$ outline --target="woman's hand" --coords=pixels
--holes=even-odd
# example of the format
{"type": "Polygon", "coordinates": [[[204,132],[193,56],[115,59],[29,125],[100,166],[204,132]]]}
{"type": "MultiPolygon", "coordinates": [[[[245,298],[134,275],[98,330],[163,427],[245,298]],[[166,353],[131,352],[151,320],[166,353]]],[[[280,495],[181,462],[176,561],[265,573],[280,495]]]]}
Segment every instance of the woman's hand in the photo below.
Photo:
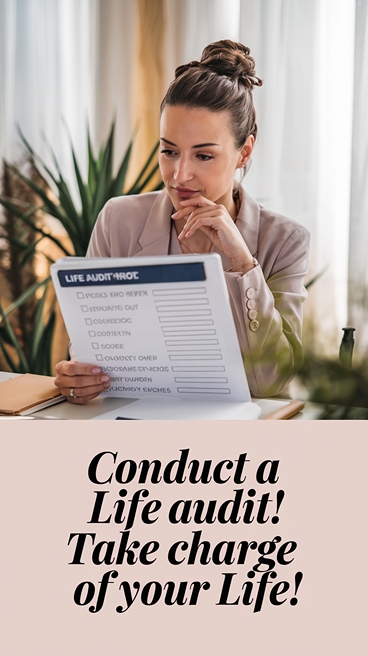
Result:
{"type": "Polygon", "coordinates": [[[178,239],[185,244],[185,240],[190,239],[199,230],[209,237],[213,244],[227,256],[230,261],[234,271],[247,271],[254,267],[253,258],[242,236],[228,212],[224,206],[213,202],[201,196],[181,201],[181,209],[171,216],[176,221],[181,221],[185,220],[185,224],[182,230],[178,236],[178,239]]]}
{"type": "Polygon", "coordinates": [[[102,372],[98,366],[94,365],[80,364],[74,358],[70,361],[61,361],[55,366],[56,376],[54,383],[66,398],[68,402],[76,404],[84,404],[91,400],[107,389],[110,385],[110,380],[109,376],[102,372]]]}

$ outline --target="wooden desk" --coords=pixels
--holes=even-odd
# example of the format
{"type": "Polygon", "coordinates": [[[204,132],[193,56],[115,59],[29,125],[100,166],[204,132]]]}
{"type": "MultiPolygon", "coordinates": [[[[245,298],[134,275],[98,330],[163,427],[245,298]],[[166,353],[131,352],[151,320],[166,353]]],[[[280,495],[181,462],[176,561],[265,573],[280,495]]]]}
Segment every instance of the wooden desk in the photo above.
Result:
{"type": "MultiPolygon", "coordinates": [[[[71,404],[66,401],[44,409],[37,412],[32,415],[35,419],[83,420],[87,420],[95,418],[99,415],[127,405],[135,401],[133,399],[111,398],[104,398],[98,397],[84,406],[71,404]]],[[[263,419],[271,413],[287,404],[289,400],[265,399],[258,399],[254,401],[261,407],[261,414],[259,419],[263,419]]],[[[303,411],[291,418],[291,420],[304,420],[317,419],[322,412],[323,406],[307,402],[303,411]]],[[[0,372],[0,382],[9,378],[19,375],[7,372],[0,372]]]]}

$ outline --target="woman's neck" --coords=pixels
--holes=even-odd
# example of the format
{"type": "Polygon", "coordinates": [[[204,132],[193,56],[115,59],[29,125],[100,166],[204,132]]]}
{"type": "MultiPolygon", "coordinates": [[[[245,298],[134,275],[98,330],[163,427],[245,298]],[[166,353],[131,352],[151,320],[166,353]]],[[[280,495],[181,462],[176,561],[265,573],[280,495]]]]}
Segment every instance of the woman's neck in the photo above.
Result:
{"type": "MultiPolygon", "coordinates": [[[[211,251],[212,247],[212,242],[210,238],[198,229],[194,235],[179,242],[182,252],[186,254],[189,253],[207,253],[211,251]]],[[[186,219],[182,219],[182,220],[174,222],[175,228],[177,235],[179,235],[183,229],[186,223],[186,219]]]]}

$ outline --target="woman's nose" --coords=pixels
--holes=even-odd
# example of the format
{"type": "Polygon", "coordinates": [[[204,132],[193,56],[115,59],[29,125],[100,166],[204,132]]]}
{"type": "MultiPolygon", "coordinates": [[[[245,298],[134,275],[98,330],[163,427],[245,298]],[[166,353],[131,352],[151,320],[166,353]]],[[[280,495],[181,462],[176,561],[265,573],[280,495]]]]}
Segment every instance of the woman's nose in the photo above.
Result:
{"type": "Polygon", "coordinates": [[[177,160],[175,173],[175,177],[178,183],[182,184],[193,179],[194,175],[193,173],[191,161],[187,158],[182,157],[177,160]]]}

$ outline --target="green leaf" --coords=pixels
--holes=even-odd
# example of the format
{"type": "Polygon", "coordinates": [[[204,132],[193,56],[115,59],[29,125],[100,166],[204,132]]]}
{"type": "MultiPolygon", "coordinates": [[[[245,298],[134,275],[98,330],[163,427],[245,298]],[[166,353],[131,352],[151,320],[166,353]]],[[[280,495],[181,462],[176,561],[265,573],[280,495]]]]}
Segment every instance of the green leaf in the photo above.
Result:
{"type": "MultiPolygon", "coordinates": [[[[22,219],[26,224],[31,226],[35,231],[40,233],[41,234],[46,238],[51,240],[54,243],[64,252],[66,256],[71,256],[74,254],[69,252],[67,248],[55,237],[50,233],[45,231],[44,229],[38,226],[31,221],[26,218],[26,215],[24,215],[20,217],[22,218],[22,219]]],[[[41,208],[36,208],[39,209],[41,208]]]]}
{"type": "Polygon", "coordinates": [[[29,143],[26,139],[23,133],[20,128],[19,124],[17,124],[17,131],[21,139],[27,150],[31,155],[33,158],[37,158],[37,156],[33,149],[32,148],[29,143]]]}
{"type": "Polygon", "coordinates": [[[133,140],[129,144],[124,157],[117,174],[115,180],[113,180],[109,190],[109,194],[108,194],[110,198],[118,196],[122,194],[125,186],[125,182],[126,176],[130,161],[133,143],[133,140]]]}
{"type": "Polygon", "coordinates": [[[42,133],[43,139],[50,153],[56,169],[58,173],[60,180],[58,180],[52,172],[47,166],[44,161],[32,148],[24,136],[18,124],[18,133],[26,148],[33,160],[39,163],[44,170],[49,176],[57,188],[62,177],[61,170],[54,151],[51,146],[46,137],[45,133],[42,133]]]}
{"type": "Polygon", "coordinates": [[[146,186],[148,183],[159,169],[159,165],[157,164],[148,174],[145,179],[141,182],[141,184],[135,187],[129,192],[127,193],[132,194],[140,194],[146,186]]]}
{"type": "Polygon", "coordinates": [[[23,350],[20,345],[18,340],[7,318],[8,311],[5,312],[1,304],[0,305],[0,313],[5,328],[8,334],[10,341],[12,345],[15,349],[17,353],[20,362],[19,366],[24,373],[29,371],[29,368],[27,360],[23,350]]]}
{"type": "Polygon", "coordinates": [[[111,167],[111,152],[107,146],[104,155],[101,167],[97,180],[97,185],[95,193],[93,200],[93,207],[92,212],[94,217],[98,218],[97,217],[102,208],[108,199],[108,193],[110,186],[110,181],[108,178],[108,171],[111,167]]]}
{"type": "Polygon", "coordinates": [[[63,223],[65,216],[60,210],[58,206],[50,200],[45,192],[41,187],[25,176],[14,166],[10,165],[9,167],[12,172],[16,175],[30,188],[42,199],[44,203],[47,208],[48,213],[57,218],[63,223]]]}
{"type": "Polygon", "coordinates": [[[37,305],[34,315],[33,322],[33,326],[32,337],[30,345],[30,356],[31,360],[35,361],[42,340],[44,329],[44,309],[49,287],[48,284],[45,287],[43,294],[37,305]]]}
{"type": "MultiPolygon", "coordinates": [[[[146,162],[132,186],[131,189],[141,186],[141,182],[153,159],[157,153],[159,142],[157,142],[151,152],[146,162]]],[[[158,164],[155,165],[155,170],[159,169],[158,168],[158,164]]],[[[127,193],[137,193],[131,191],[127,193]]]]}
{"type": "MultiPolygon", "coordinates": [[[[15,362],[11,357],[6,348],[3,342],[5,341],[1,334],[0,335],[0,347],[3,353],[5,359],[11,371],[15,373],[21,373],[18,366],[15,362]]],[[[8,343],[10,343],[10,340],[8,340],[8,343]]]]}
{"type": "Polygon", "coordinates": [[[35,355],[35,359],[33,367],[36,373],[44,375],[52,375],[51,366],[52,340],[53,341],[54,330],[56,318],[56,314],[54,310],[52,310],[48,320],[44,326],[42,333],[42,337],[39,343],[39,347],[35,355]]]}
{"type": "Polygon", "coordinates": [[[328,264],[326,265],[325,265],[321,271],[317,273],[314,277],[305,284],[305,288],[307,289],[309,288],[319,280],[329,268],[330,265],[328,264]]]}
{"type": "Polygon", "coordinates": [[[36,253],[36,248],[38,245],[44,238],[42,235],[39,239],[34,242],[30,243],[28,247],[24,249],[23,255],[20,264],[21,269],[36,253]]]}
{"type": "Polygon", "coordinates": [[[72,154],[75,172],[77,180],[82,206],[82,213],[80,217],[82,225],[79,226],[83,235],[84,239],[89,240],[90,234],[90,228],[92,223],[91,219],[92,211],[92,197],[89,189],[83,181],[77,161],[75,153],[72,146],[72,154]]]}
{"type": "Polygon", "coordinates": [[[115,120],[111,127],[110,132],[105,145],[101,147],[96,163],[98,171],[102,171],[106,164],[105,159],[111,159],[112,157],[113,141],[115,129],[115,120]]]}
{"type": "Polygon", "coordinates": [[[39,282],[37,282],[32,285],[24,292],[11,304],[7,308],[4,312],[6,317],[10,315],[14,311],[20,307],[23,304],[30,298],[31,298],[40,287],[47,285],[51,278],[49,275],[47,278],[39,282]]]}
{"type": "Polygon", "coordinates": [[[112,178],[113,160],[114,146],[115,124],[115,120],[112,125],[106,146],[105,153],[107,153],[106,172],[106,177],[109,183],[112,178]]]}
{"type": "Polygon", "coordinates": [[[93,196],[96,187],[97,171],[97,166],[96,159],[94,155],[91,140],[89,125],[87,128],[88,158],[88,183],[90,190],[91,196],[93,196]]]}
{"type": "Polygon", "coordinates": [[[10,342],[9,336],[4,326],[3,326],[0,321],[0,342],[3,342],[4,344],[11,345],[11,340],[10,342]]]}
{"type": "MultiPolygon", "coordinates": [[[[23,220],[24,218],[28,219],[36,213],[40,208],[36,206],[32,206],[28,203],[23,202],[19,203],[14,202],[15,199],[9,199],[3,196],[0,196],[0,204],[4,206],[8,211],[12,213],[16,216],[23,220]],[[28,206],[28,211],[21,210],[19,205],[28,206]]],[[[32,222],[31,225],[36,230],[36,224],[32,222]]]]}
{"type": "Polygon", "coordinates": [[[0,239],[4,239],[18,248],[20,252],[24,251],[28,248],[27,245],[28,242],[19,238],[12,237],[5,233],[0,233],[0,239]]]}

